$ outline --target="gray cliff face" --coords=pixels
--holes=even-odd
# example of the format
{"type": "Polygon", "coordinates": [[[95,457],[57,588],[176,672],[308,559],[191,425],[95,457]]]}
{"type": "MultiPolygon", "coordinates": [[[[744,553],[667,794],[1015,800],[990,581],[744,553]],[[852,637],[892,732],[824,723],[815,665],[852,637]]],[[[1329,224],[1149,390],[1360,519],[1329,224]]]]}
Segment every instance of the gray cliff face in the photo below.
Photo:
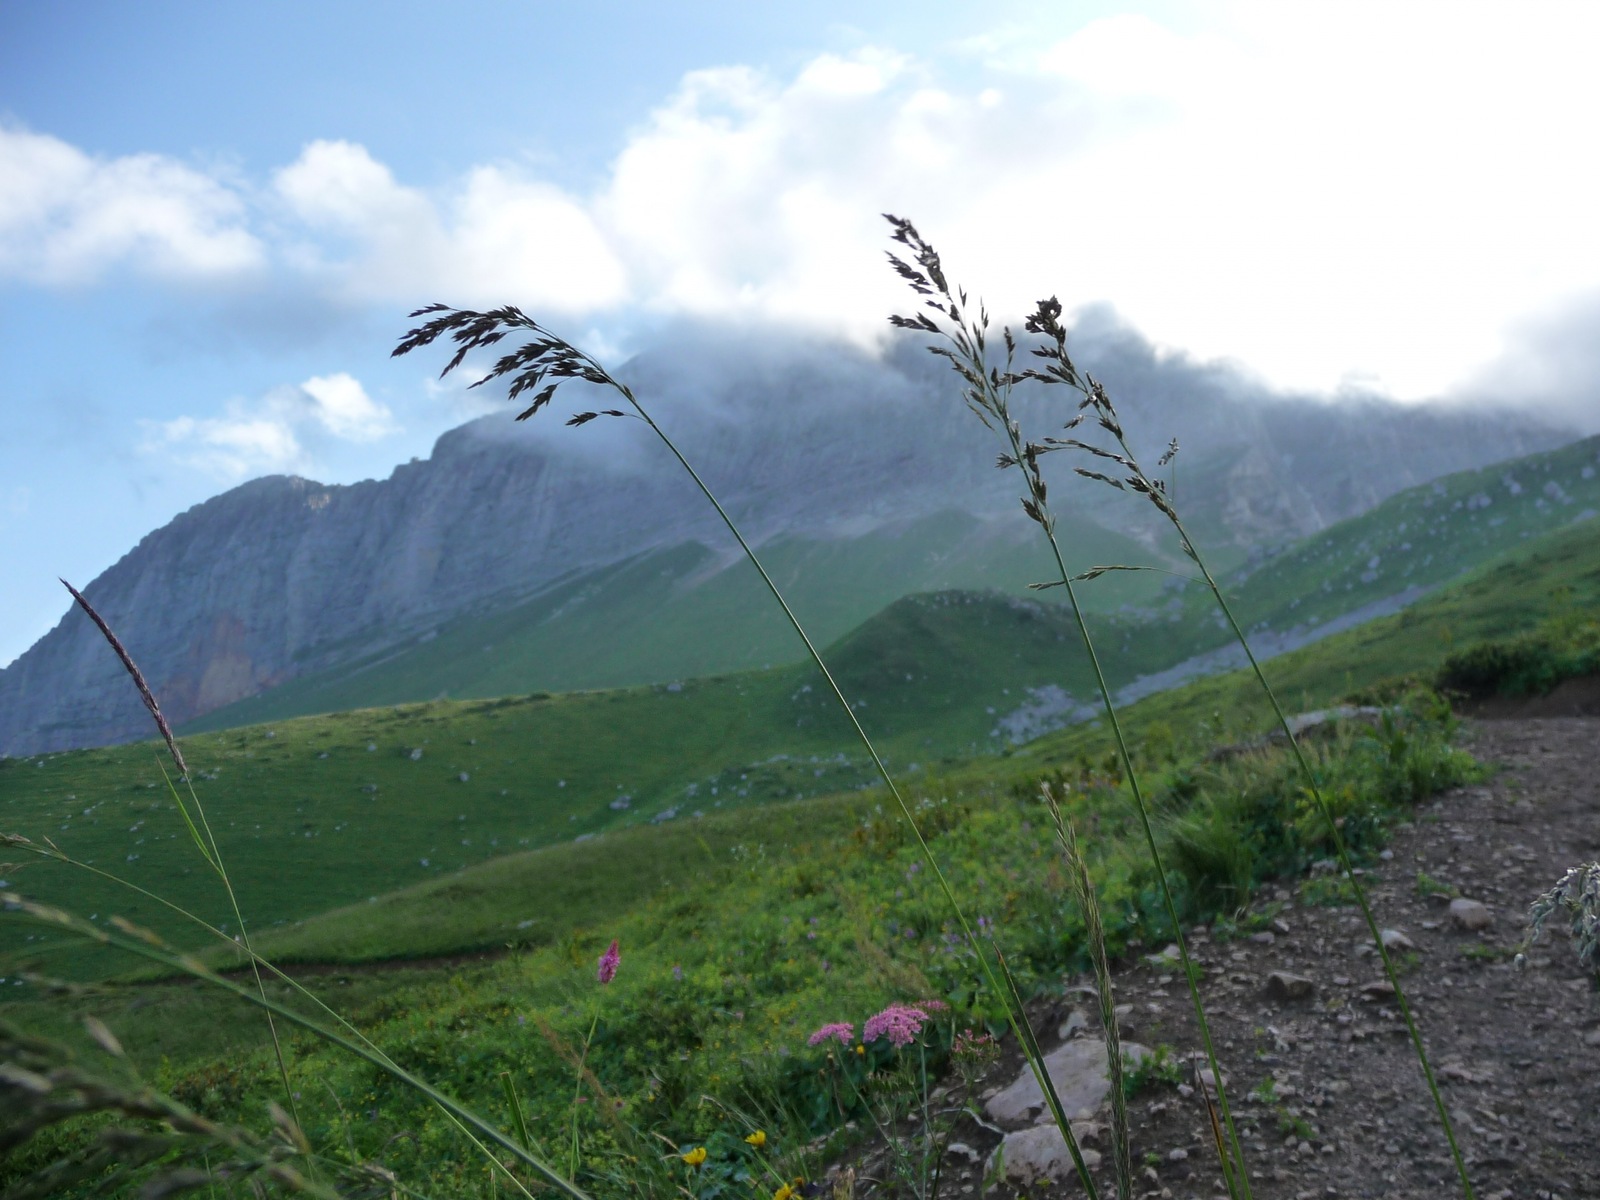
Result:
{"type": "MultiPolygon", "coordinates": [[[[283,476],[255,480],[193,508],[146,538],[85,590],[139,662],[175,725],[288,680],[411,639],[449,618],[529,596],[568,574],[688,540],[722,548],[729,537],[698,493],[640,421],[603,421],[575,431],[555,427],[573,404],[563,395],[541,429],[515,425],[507,412],[445,433],[428,460],[399,466],[389,479],[335,487],[283,476]]],[[[881,362],[835,348],[777,355],[701,343],[642,357],[624,373],[755,541],[783,533],[848,537],[885,523],[956,507],[984,515],[1016,511],[1019,478],[993,470],[996,442],[958,402],[954,378],[918,349],[899,348],[881,362]]],[[[1372,401],[1338,406],[1262,395],[1227,372],[1158,359],[1141,343],[1113,332],[1088,339],[1085,357],[1114,387],[1125,424],[1151,433],[1135,446],[1153,459],[1173,434],[1183,446],[1175,478],[1178,500],[1208,536],[1254,546],[1304,536],[1437,475],[1555,446],[1571,436],[1498,413],[1399,408],[1372,401]]],[[[14,755],[117,742],[151,735],[149,719],[96,630],[71,610],[57,627],[0,674],[0,753],[14,755]]],[[[1057,506],[1155,540],[1148,505],[1071,475],[1067,463],[1051,460],[1057,506]]],[[[1072,411],[1057,397],[1018,398],[1017,409],[1035,435],[1050,433],[1072,411]]]]}

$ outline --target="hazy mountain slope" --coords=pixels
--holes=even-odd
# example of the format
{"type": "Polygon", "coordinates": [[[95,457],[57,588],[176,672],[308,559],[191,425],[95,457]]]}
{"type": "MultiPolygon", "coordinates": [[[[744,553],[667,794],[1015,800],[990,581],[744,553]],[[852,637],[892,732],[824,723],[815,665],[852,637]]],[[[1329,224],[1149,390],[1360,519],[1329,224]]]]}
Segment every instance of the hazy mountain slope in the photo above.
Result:
{"type": "MultiPolygon", "coordinates": [[[[181,723],[314,672],[366,662],[474,615],[504,613],[584,574],[695,541],[724,555],[728,535],[638,421],[604,421],[577,431],[519,425],[498,414],[445,434],[428,460],[400,466],[389,479],[341,487],[279,477],[254,481],[198,506],[152,534],[86,589],[144,666],[169,713],[181,723]]],[[[1017,481],[992,470],[994,445],[955,397],[953,379],[932,358],[908,343],[880,361],[840,347],[684,336],[632,363],[627,373],[756,540],[840,541],[904,525],[955,507],[978,518],[1014,513],[1017,481]]],[[[1337,406],[1267,394],[1235,373],[1157,355],[1117,328],[1085,328],[1081,353],[1116,390],[1128,425],[1153,447],[1176,434],[1185,447],[1175,474],[1177,493],[1223,564],[1250,546],[1291,541],[1434,475],[1558,443],[1563,436],[1519,416],[1350,402],[1337,406]]],[[[0,754],[104,743],[142,735],[144,715],[86,620],[72,613],[0,675],[0,754]]],[[[1058,494],[1065,521],[1085,518],[1153,543],[1159,538],[1146,512],[1064,473],[1058,494]]],[[[1017,409],[1042,431],[1066,415],[1021,397],[1017,409]]],[[[747,659],[706,657],[704,665],[725,669],[747,659]]]]}

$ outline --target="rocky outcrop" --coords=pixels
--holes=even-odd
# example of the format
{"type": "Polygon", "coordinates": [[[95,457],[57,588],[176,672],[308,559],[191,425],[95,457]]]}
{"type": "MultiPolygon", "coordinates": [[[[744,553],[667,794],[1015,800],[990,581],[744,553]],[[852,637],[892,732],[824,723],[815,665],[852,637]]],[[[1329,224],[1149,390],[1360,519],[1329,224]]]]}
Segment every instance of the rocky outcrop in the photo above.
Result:
{"type": "MultiPolygon", "coordinates": [[[[696,491],[638,421],[599,421],[578,431],[560,429],[558,412],[541,426],[492,415],[445,434],[428,459],[399,466],[387,480],[335,487],[287,476],[257,479],[195,507],[154,532],[84,590],[141,662],[171,719],[179,724],[293,678],[413,640],[451,618],[529,597],[572,573],[689,540],[721,548],[729,539],[696,491]]],[[[993,470],[994,443],[957,400],[953,378],[919,348],[907,346],[881,361],[835,347],[793,348],[782,354],[725,343],[681,341],[632,363],[627,375],[752,536],[845,537],[954,506],[985,514],[1015,510],[1017,478],[993,470]]],[[[1207,533],[1249,544],[1300,537],[1430,477],[1559,444],[1564,434],[1504,416],[1366,404],[1340,407],[1263,395],[1227,372],[1166,360],[1114,330],[1088,337],[1089,357],[1117,389],[1127,424],[1148,431],[1153,452],[1175,434],[1183,445],[1176,492],[1207,533]]],[[[83,614],[72,612],[0,675],[0,753],[14,755],[129,740],[151,733],[136,696],[83,614]]],[[[1063,471],[1058,504],[1129,532],[1154,537],[1149,508],[1063,471]]],[[[1017,401],[1023,416],[1042,434],[1065,417],[1051,397],[1017,401]]]]}

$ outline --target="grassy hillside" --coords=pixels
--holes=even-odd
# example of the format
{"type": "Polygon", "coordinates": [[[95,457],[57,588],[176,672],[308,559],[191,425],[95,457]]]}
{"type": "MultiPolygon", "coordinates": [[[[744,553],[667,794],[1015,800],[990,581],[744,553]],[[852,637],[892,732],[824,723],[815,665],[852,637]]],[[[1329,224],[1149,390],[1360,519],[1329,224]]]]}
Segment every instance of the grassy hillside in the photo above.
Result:
{"type": "MultiPolygon", "coordinates": [[[[1336,525],[1254,566],[1242,567],[1225,581],[1239,618],[1249,628],[1283,630],[1326,623],[1354,609],[1415,589],[1432,588],[1550,531],[1600,512],[1600,437],[1587,438],[1557,450],[1446,477],[1396,495],[1361,516],[1336,525]]],[[[1197,596],[1190,601],[1204,607],[1208,600],[1197,596]]]]}
{"type": "MultiPolygon", "coordinates": [[[[873,779],[803,671],[790,668],[661,688],[496,702],[446,703],[346,714],[188,739],[188,751],[228,862],[258,928],[283,930],[266,943],[285,957],[357,959],[425,955],[555,939],[697,871],[699,862],[741,844],[785,845],[858,809],[809,809],[812,796],[867,786],[873,779]],[[621,887],[595,867],[616,855],[636,864],[621,887]],[[594,842],[572,838],[644,823],[594,842]],[[806,797],[779,817],[773,803],[806,797]],[[670,807],[674,820],[648,824],[670,807]]],[[[1050,674],[1070,632],[1058,612],[1013,600],[949,595],[906,599],[836,647],[834,656],[850,694],[869,697],[861,717],[885,736],[892,766],[919,789],[988,790],[1043,768],[1100,761],[1110,749],[1096,721],[1051,734],[1005,755],[964,761],[916,752],[930,730],[952,741],[995,720],[982,702],[1050,674]]],[[[1590,519],[1532,542],[1407,610],[1273,660],[1267,674],[1293,709],[1316,707],[1405,673],[1430,673],[1453,647],[1518,632],[1555,613],[1600,608],[1600,521],[1590,519]]],[[[11,831],[55,837],[64,848],[211,914],[220,911],[220,889],[199,868],[159,780],[154,747],[145,745],[4,763],[0,776],[11,831]]],[[[1248,680],[1234,672],[1151,698],[1129,709],[1128,720],[1151,761],[1264,729],[1270,716],[1248,680]]],[[[27,882],[33,890],[173,929],[151,907],[40,866],[27,882]]]]}
{"type": "MultiPolygon", "coordinates": [[[[1283,656],[1267,666],[1267,675],[1290,711],[1305,711],[1394,686],[1402,675],[1429,678],[1453,647],[1518,634],[1551,617],[1571,612],[1600,613],[1600,520],[1589,519],[1524,547],[1419,603],[1415,608],[1283,656]]],[[[545,906],[540,889],[547,889],[554,910],[572,913],[562,930],[593,924],[546,882],[586,873],[595,847],[560,846],[476,868],[453,877],[448,913],[433,904],[438,885],[428,885],[306,922],[302,928],[277,934],[267,943],[279,954],[315,960],[432,953],[494,945],[506,939],[506,913],[545,906]]],[[[1252,678],[1235,671],[1149,698],[1129,708],[1124,716],[1144,761],[1156,767],[1268,729],[1273,719],[1252,678]]],[[[949,762],[909,779],[918,792],[957,796],[1002,792],[1046,769],[1099,764],[1111,754],[1110,739],[1097,720],[1047,735],[999,758],[949,762]]],[[[697,822],[690,828],[721,844],[765,842],[775,847],[806,839],[793,835],[814,812],[817,837],[836,827],[842,812],[882,810],[881,790],[875,789],[858,798],[824,798],[697,822]]],[[[625,857],[636,853],[637,837],[685,836],[684,826],[633,832],[603,839],[625,857]]],[[[663,862],[679,858],[677,850],[663,850],[663,862]]]]}
{"type": "MultiPolygon", "coordinates": [[[[444,701],[302,718],[184,738],[186,756],[231,874],[258,926],[279,925],[512,853],[635,824],[689,820],[721,810],[865,787],[877,779],[814,668],[793,666],[649,687],[480,701],[444,701]]],[[[1055,606],[988,595],[951,593],[900,600],[842,642],[832,654],[838,679],[891,764],[913,775],[958,752],[985,752],[1004,743],[998,720],[1029,701],[1027,689],[1063,679],[1080,692],[1089,687],[1070,620],[1055,606]]],[[[158,742],[0,762],[0,802],[9,831],[54,838],[68,853],[208,911],[219,895],[216,880],[193,864],[192,849],[162,777],[158,742]]],[[[72,894],[96,907],[113,903],[112,885],[56,882],[39,869],[28,884],[43,896],[72,894]]],[[[148,901],[117,911],[170,928],[148,901]]]]}
{"type": "MultiPolygon", "coordinates": [[[[702,823],[721,835],[695,850],[683,839],[660,849],[693,860],[692,874],[666,880],[648,897],[638,890],[641,845],[622,834],[522,860],[518,908],[579,919],[537,948],[473,969],[383,975],[384,988],[349,971],[327,988],[396,1059],[502,1122],[507,1119],[502,1079],[509,1080],[545,1149],[565,1145],[574,1104],[569,1054],[581,1045],[612,1110],[645,1136],[630,1143],[588,1105],[576,1116],[586,1170],[625,1160],[646,1173],[656,1161],[682,1174],[683,1166],[653,1139],[692,1144],[721,1132],[735,1155],[750,1128],[768,1130],[769,1154],[791,1153],[841,1121],[824,1082],[823,1052],[806,1047],[805,1035],[825,1021],[859,1020],[892,999],[940,999],[962,1025],[996,1028],[999,1014],[901,822],[866,795],[727,813],[702,823]],[[609,988],[595,984],[595,957],[613,936],[622,944],[621,970],[609,988]],[[599,896],[632,892],[638,904],[589,908],[583,885],[599,896]]],[[[1082,931],[1054,845],[1041,826],[1026,774],[1016,761],[969,790],[939,779],[910,792],[922,825],[957,892],[1000,938],[1023,991],[1057,990],[1063,972],[1083,969],[1082,931]]],[[[6,1006],[5,1016],[65,1036],[81,1014],[104,1020],[157,1082],[210,1116],[259,1114],[279,1084],[258,1024],[214,997],[165,983],[6,1006]]],[[[482,1195],[482,1169],[433,1114],[368,1067],[294,1037],[289,1052],[300,1117],[311,1143],[390,1167],[431,1194],[482,1195]]],[[[1291,765],[1281,753],[1230,766],[1150,778],[1168,820],[1189,812],[1251,850],[1238,874],[1190,863],[1175,873],[1186,920],[1208,918],[1218,891],[1238,898],[1254,879],[1296,870],[1327,851],[1297,805],[1291,765]]],[[[1351,731],[1316,753],[1328,786],[1338,789],[1357,851],[1375,851],[1383,826],[1432,789],[1462,780],[1469,768],[1424,723],[1408,724],[1406,739],[1382,742],[1351,731]]],[[[1072,806],[1091,843],[1112,952],[1164,941],[1167,933],[1121,791],[1093,773],[1073,778],[1072,806]]],[[[511,864],[494,864],[408,896],[389,933],[409,938],[408,918],[422,919],[427,938],[460,913],[503,917],[513,898],[511,864]]],[[[323,924],[370,938],[379,925],[361,906],[323,924]]],[[[930,1049],[936,1070],[951,1030],[944,1027],[930,1049]]],[[[38,1162],[33,1147],[7,1167],[24,1170],[38,1162]]],[[[671,1194],[670,1178],[631,1194],[671,1194]]],[[[816,1177],[814,1159],[782,1174],[816,1177]]],[[[884,1045],[865,1051],[887,1062],[884,1045]]]]}
{"type": "MultiPolygon", "coordinates": [[[[791,663],[805,657],[803,648],[747,560],[691,542],[576,576],[525,602],[448,623],[417,644],[307,676],[209,714],[189,726],[194,733],[314,713],[443,698],[483,698],[535,691],[567,691],[659,683],[791,663]]],[[[763,561],[819,645],[841,636],[906,594],[953,589],[988,589],[1019,594],[1049,571],[1048,554],[1022,520],[984,521],[952,510],[907,524],[829,540],[781,539],[761,547],[763,561]]],[[[1138,543],[1083,520],[1074,527],[1084,561],[1143,556],[1138,543]]],[[[1102,609],[1152,597],[1158,585],[1149,576],[1123,577],[1096,597],[1102,609]]]]}

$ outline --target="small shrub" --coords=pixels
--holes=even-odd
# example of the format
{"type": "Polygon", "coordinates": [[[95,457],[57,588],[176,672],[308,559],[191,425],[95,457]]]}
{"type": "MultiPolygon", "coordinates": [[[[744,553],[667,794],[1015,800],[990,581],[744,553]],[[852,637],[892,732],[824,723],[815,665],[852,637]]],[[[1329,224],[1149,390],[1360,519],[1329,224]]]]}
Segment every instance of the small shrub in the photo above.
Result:
{"type": "Polygon", "coordinates": [[[1130,1059],[1125,1064],[1123,1078],[1124,1095],[1130,1100],[1159,1086],[1176,1087],[1183,1080],[1183,1063],[1169,1044],[1160,1043],[1151,1052],[1136,1064],[1130,1059]]]}
{"type": "Polygon", "coordinates": [[[1478,643],[1448,656],[1437,672],[1435,686],[1441,691],[1477,701],[1495,695],[1515,696],[1544,695],[1565,679],[1600,672],[1600,623],[1583,614],[1569,614],[1545,622],[1533,631],[1517,637],[1478,643]]]}
{"type": "Polygon", "coordinates": [[[1167,863],[1186,885],[1191,917],[1215,913],[1236,914],[1250,899],[1257,859],[1252,841],[1232,807],[1225,801],[1213,801],[1192,815],[1175,821],[1168,829],[1167,863]]]}
{"type": "Polygon", "coordinates": [[[1425,872],[1419,870],[1416,875],[1415,886],[1415,892],[1419,897],[1440,896],[1453,899],[1459,897],[1460,891],[1455,885],[1436,880],[1425,872]]]}

